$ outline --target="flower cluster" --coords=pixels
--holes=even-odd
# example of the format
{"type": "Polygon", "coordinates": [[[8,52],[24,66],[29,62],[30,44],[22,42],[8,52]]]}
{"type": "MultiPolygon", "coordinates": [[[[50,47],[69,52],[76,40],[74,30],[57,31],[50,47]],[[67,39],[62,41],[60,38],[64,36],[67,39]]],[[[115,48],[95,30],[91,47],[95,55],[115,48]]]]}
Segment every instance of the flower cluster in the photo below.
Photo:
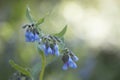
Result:
{"type": "Polygon", "coordinates": [[[77,56],[74,55],[72,51],[71,51],[66,48],[63,52],[64,52],[64,54],[62,58],[62,59],[64,63],[63,68],[62,66],[63,70],[67,70],[69,66],[70,67],[74,69],[78,67],[77,66],[75,62],[73,61],[78,61],[79,60],[77,56]]]}
{"type": "MultiPolygon", "coordinates": [[[[42,29],[38,26],[44,22],[45,17],[41,18],[40,19],[36,21],[37,20],[33,19],[32,15],[31,15],[29,7],[27,7],[26,14],[26,16],[28,19],[32,24],[27,24],[22,27],[25,29],[25,41],[31,43],[35,43],[37,47],[38,51],[41,56],[41,63],[40,67],[41,66],[39,79],[42,80],[43,80],[44,73],[46,65],[46,57],[49,55],[57,56],[57,58],[60,56],[62,56],[61,59],[63,62],[64,63],[62,68],[63,70],[67,70],[69,68],[73,68],[73,69],[77,68],[77,64],[74,62],[78,61],[78,57],[70,50],[67,48],[66,47],[64,41],[64,34],[66,33],[67,29],[67,25],[65,25],[65,27],[58,33],[52,35],[43,33],[42,29]]],[[[19,71],[15,73],[14,72],[13,76],[11,76],[9,80],[34,80],[32,79],[36,80],[36,77],[38,80],[38,77],[31,72],[33,72],[38,75],[38,73],[40,72],[36,71],[36,67],[31,70],[31,69],[26,70],[26,68],[20,66],[13,62],[15,61],[11,60],[9,62],[11,66],[17,70],[19,71]]]]}
{"type": "MultiPolygon", "coordinates": [[[[38,44],[36,45],[38,45],[38,49],[43,51],[46,56],[51,55],[61,56],[60,55],[59,44],[60,42],[60,44],[63,43],[61,39],[54,35],[47,35],[43,33],[42,32],[40,36],[40,32],[39,32],[34,24],[30,24],[32,25],[26,25],[22,27],[25,28],[27,27],[25,34],[25,35],[26,42],[35,42],[35,40],[38,44]]],[[[74,69],[78,67],[77,66],[75,62],[76,61],[78,61],[78,57],[73,54],[73,52],[66,48],[62,50],[61,49],[61,53],[63,53],[62,60],[64,63],[63,68],[62,66],[63,70],[67,70],[68,68],[69,67],[74,69]]]]}
{"type": "MultiPolygon", "coordinates": [[[[39,43],[38,48],[44,51],[45,55],[50,55],[48,54],[53,55],[59,56],[60,54],[58,44],[57,45],[58,38],[50,35],[46,35],[42,36],[42,37],[39,43]]],[[[60,40],[59,39],[59,41],[60,41],[60,40]]]]}
{"type": "Polygon", "coordinates": [[[26,25],[22,27],[25,28],[27,27],[25,34],[26,42],[33,42],[40,39],[39,37],[39,33],[37,29],[36,29],[34,24],[30,24],[32,25],[26,25]]]}

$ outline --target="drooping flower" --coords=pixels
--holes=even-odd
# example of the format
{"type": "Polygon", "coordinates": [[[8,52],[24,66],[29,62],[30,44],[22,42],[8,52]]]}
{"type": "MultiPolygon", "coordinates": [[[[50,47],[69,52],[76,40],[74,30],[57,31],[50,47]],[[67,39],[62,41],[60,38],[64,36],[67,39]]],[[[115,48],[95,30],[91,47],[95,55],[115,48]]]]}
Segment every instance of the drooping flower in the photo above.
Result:
{"type": "Polygon", "coordinates": [[[71,59],[73,58],[69,58],[68,62],[69,66],[70,67],[74,69],[78,67],[77,66],[76,63],[71,59]]]}
{"type": "Polygon", "coordinates": [[[42,44],[37,47],[42,50],[46,56],[50,54],[52,54],[52,50],[49,45],[48,47],[46,44],[42,44]]]}
{"type": "Polygon", "coordinates": [[[75,56],[72,56],[73,61],[78,61],[80,59],[78,57],[74,55],[75,56]]]}
{"type": "Polygon", "coordinates": [[[36,32],[34,35],[34,39],[37,40],[41,39],[40,38],[38,34],[36,32]]]}
{"type": "Polygon", "coordinates": [[[26,31],[25,36],[26,42],[34,42],[34,40],[35,42],[34,35],[32,32],[28,31],[26,31]]]}
{"type": "Polygon", "coordinates": [[[38,34],[35,33],[34,35],[31,31],[26,31],[25,36],[26,42],[34,42],[35,40],[39,40],[40,39],[38,34]]]}
{"type": "Polygon", "coordinates": [[[80,59],[75,55],[74,55],[72,51],[69,51],[69,53],[73,61],[78,61],[80,59]]]}
{"type": "Polygon", "coordinates": [[[54,55],[59,56],[60,55],[59,50],[59,48],[57,44],[55,44],[53,48],[53,54],[56,54],[54,55]]]}
{"type": "Polygon", "coordinates": [[[62,57],[62,61],[63,59],[64,64],[62,68],[63,70],[67,70],[69,67],[74,69],[77,68],[77,67],[76,63],[72,60],[71,56],[67,55],[65,55],[62,57]]]}
{"type": "Polygon", "coordinates": [[[52,50],[49,46],[47,49],[47,54],[52,54],[52,50]]]}
{"type": "Polygon", "coordinates": [[[33,42],[40,39],[39,34],[39,33],[33,24],[29,25],[25,25],[24,28],[28,27],[27,28],[25,34],[25,38],[26,42],[33,42]]]}

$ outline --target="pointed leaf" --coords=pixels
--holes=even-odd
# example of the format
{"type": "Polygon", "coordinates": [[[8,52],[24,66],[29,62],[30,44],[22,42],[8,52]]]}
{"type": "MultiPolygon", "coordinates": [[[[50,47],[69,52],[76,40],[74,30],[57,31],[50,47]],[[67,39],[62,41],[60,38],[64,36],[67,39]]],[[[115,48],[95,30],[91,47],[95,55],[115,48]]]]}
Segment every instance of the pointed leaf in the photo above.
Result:
{"type": "Polygon", "coordinates": [[[31,14],[30,9],[31,8],[27,7],[26,14],[27,19],[32,23],[34,23],[34,20],[31,14]]]}
{"type": "Polygon", "coordinates": [[[63,37],[67,30],[67,25],[62,29],[63,30],[58,33],[54,35],[58,37],[63,37]]]}
{"type": "Polygon", "coordinates": [[[43,23],[45,19],[44,17],[42,18],[40,18],[36,23],[37,26],[43,23]]]}
{"type": "Polygon", "coordinates": [[[13,60],[9,60],[9,62],[12,67],[20,72],[25,75],[31,77],[31,75],[29,71],[24,68],[20,66],[15,63],[14,62],[13,60]]]}

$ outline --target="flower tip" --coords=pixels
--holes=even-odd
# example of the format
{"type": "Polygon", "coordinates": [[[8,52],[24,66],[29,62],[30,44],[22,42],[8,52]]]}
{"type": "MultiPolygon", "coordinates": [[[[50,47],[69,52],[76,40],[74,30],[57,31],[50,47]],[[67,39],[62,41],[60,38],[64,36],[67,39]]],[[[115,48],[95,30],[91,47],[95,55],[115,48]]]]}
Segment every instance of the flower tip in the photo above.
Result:
{"type": "Polygon", "coordinates": [[[78,61],[80,59],[76,56],[74,56],[73,59],[74,61],[78,61]]]}
{"type": "Polygon", "coordinates": [[[68,67],[65,63],[62,68],[63,70],[67,70],[68,68],[68,67]]]}
{"type": "Polygon", "coordinates": [[[72,68],[75,69],[77,68],[77,65],[75,63],[72,68]]]}
{"type": "Polygon", "coordinates": [[[56,57],[57,56],[61,55],[60,54],[58,50],[55,52],[56,57]]]}
{"type": "Polygon", "coordinates": [[[73,68],[73,69],[77,68],[77,66],[75,62],[70,58],[69,59],[68,64],[69,62],[69,67],[73,68]]]}
{"type": "Polygon", "coordinates": [[[48,48],[48,53],[51,54],[52,54],[52,50],[49,46],[48,48]]]}
{"type": "Polygon", "coordinates": [[[40,39],[38,34],[36,34],[34,35],[35,39],[35,40],[39,40],[40,39]]]}

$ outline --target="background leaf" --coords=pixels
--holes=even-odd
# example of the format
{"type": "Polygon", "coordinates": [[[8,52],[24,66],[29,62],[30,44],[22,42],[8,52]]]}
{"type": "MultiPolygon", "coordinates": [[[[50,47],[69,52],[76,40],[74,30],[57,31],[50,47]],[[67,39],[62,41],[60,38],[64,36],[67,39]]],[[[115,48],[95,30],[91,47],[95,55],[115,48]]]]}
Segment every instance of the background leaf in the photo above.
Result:
{"type": "Polygon", "coordinates": [[[67,30],[67,25],[58,33],[54,35],[58,37],[63,37],[67,30]]]}
{"type": "Polygon", "coordinates": [[[45,19],[44,17],[42,18],[40,18],[36,23],[37,26],[43,23],[45,19]]]}
{"type": "Polygon", "coordinates": [[[26,14],[27,19],[32,23],[34,23],[34,20],[31,14],[30,9],[31,8],[27,7],[26,14]]]}
{"type": "Polygon", "coordinates": [[[24,68],[20,66],[15,63],[14,62],[13,60],[9,60],[10,65],[15,69],[25,75],[31,77],[31,75],[29,71],[24,68]]]}
{"type": "Polygon", "coordinates": [[[35,80],[38,80],[38,78],[41,68],[41,62],[37,63],[33,66],[32,71],[32,75],[35,80]]]}

